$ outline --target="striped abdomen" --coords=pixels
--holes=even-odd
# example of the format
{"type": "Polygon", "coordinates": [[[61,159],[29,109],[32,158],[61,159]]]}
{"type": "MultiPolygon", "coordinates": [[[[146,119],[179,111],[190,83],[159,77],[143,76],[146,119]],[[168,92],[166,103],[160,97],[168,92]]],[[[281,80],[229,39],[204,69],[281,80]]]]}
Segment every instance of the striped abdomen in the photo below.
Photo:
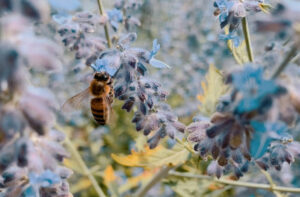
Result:
{"type": "Polygon", "coordinates": [[[106,99],[105,96],[100,96],[102,97],[97,97],[92,99],[91,102],[91,111],[93,115],[95,120],[96,120],[98,124],[103,125],[107,124],[109,120],[109,110],[110,110],[106,99]]]}

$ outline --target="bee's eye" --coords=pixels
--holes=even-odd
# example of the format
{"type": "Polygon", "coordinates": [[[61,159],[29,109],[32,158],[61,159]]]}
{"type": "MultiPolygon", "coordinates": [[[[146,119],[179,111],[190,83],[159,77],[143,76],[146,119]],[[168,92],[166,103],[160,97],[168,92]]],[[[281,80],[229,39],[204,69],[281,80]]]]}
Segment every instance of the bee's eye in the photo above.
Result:
{"type": "Polygon", "coordinates": [[[109,78],[108,74],[105,74],[104,76],[104,80],[107,81],[109,78]]]}

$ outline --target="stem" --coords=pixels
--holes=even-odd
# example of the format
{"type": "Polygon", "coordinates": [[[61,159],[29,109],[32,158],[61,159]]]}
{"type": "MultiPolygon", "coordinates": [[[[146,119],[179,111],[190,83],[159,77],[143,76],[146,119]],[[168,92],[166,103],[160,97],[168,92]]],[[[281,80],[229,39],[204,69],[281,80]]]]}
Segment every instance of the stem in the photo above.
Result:
{"type": "Polygon", "coordinates": [[[263,170],[260,170],[264,175],[270,184],[272,188],[273,191],[273,189],[276,185],[274,183],[272,178],[268,172],[263,170]]]}
{"type": "Polygon", "coordinates": [[[165,166],[167,167],[162,167],[152,178],[144,187],[137,191],[136,195],[133,196],[138,197],[144,197],[150,189],[154,186],[162,179],[168,175],[170,170],[174,168],[175,167],[169,166],[165,166]]]}
{"type": "Polygon", "coordinates": [[[85,163],[81,157],[79,153],[72,143],[68,137],[66,137],[65,142],[65,143],[69,148],[71,153],[77,161],[79,165],[80,165],[83,170],[85,174],[86,175],[87,175],[96,191],[99,197],[106,197],[104,193],[98,184],[95,178],[91,173],[85,163]]]}
{"type": "MultiPolygon", "coordinates": [[[[112,46],[109,34],[108,26],[107,23],[104,25],[104,29],[107,42],[108,46],[108,48],[111,48],[112,46]]],[[[98,0],[97,2],[98,2],[99,11],[101,16],[104,16],[104,10],[102,2],[102,0],[98,0]]]]}
{"type": "Polygon", "coordinates": [[[180,140],[180,139],[176,137],[175,140],[180,144],[185,147],[188,151],[194,154],[199,154],[195,151],[189,146],[185,143],[180,140]]]}
{"type": "Polygon", "coordinates": [[[277,191],[274,191],[274,187],[276,187],[276,186],[270,174],[266,171],[261,169],[260,171],[262,172],[270,184],[271,188],[271,191],[278,197],[282,197],[281,193],[277,191]]]}
{"type": "Polygon", "coordinates": [[[249,61],[252,62],[254,61],[252,49],[251,44],[249,31],[246,17],[245,17],[243,18],[242,19],[242,27],[245,40],[247,52],[248,54],[249,61]]]}
{"type": "Polygon", "coordinates": [[[227,180],[223,178],[218,179],[210,176],[202,175],[197,175],[190,173],[184,173],[172,171],[171,172],[170,170],[169,175],[179,176],[182,177],[193,178],[210,180],[219,183],[229,185],[244,187],[260,189],[271,190],[283,192],[298,193],[300,193],[300,188],[283,187],[279,186],[273,186],[266,184],[260,184],[247,182],[239,181],[227,180]]]}
{"type": "Polygon", "coordinates": [[[297,48],[294,44],[291,49],[288,53],[284,60],[283,61],[279,66],[274,73],[273,72],[272,79],[273,79],[277,78],[284,69],[293,58],[296,54],[297,52],[297,48]]]}

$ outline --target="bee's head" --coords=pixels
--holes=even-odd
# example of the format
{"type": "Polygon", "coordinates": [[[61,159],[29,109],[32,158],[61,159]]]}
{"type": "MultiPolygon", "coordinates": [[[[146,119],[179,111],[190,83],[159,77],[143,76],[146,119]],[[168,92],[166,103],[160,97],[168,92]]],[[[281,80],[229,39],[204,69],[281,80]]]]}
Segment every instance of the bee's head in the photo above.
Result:
{"type": "Polygon", "coordinates": [[[108,81],[110,77],[108,73],[106,72],[96,72],[94,76],[94,79],[98,81],[104,82],[108,81]]]}

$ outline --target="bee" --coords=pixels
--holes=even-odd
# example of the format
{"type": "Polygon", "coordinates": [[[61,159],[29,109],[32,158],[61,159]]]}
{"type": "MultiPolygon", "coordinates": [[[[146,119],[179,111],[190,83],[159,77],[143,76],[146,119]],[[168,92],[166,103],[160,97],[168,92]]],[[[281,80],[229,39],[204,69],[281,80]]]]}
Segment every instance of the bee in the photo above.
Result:
{"type": "Polygon", "coordinates": [[[81,103],[86,99],[90,97],[90,106],[92,114],[96,122],[101,125],[106,125],[109,121],[111,110],[111,105],[114,99],[113,84],[113,78],[106,72],[96,72],[88,88],[70,98],[63,104],[62,109],[65,113],[66,112],[73,109],[79,108],[81,103]]]}

